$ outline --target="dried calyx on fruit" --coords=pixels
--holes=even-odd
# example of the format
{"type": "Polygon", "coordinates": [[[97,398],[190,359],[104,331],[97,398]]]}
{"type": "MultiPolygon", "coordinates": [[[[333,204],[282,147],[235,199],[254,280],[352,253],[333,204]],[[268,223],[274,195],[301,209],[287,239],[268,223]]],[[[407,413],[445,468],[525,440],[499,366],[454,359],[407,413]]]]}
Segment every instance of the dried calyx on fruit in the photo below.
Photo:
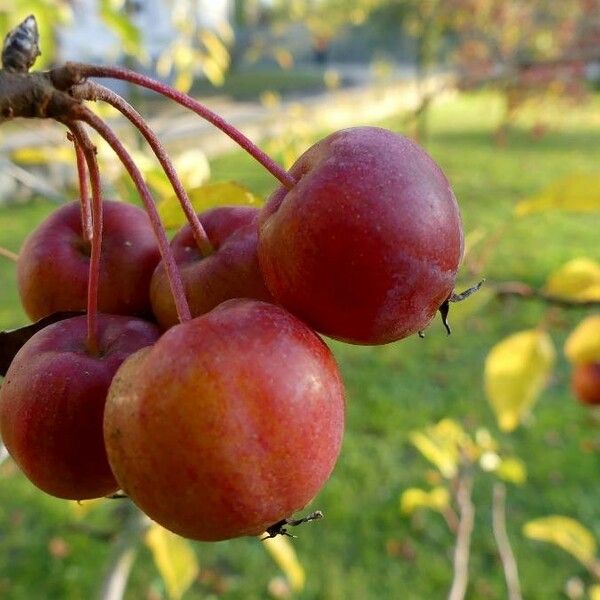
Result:
{"type": "Polygon", "coordinates": [[[319,510],[297,520],[290,516],[310,503],[332,472],[342,441],[345,408],[342,382],[332,353],[313,330],[354,343],[382,344],[423,330],[439,309],[446,320],[448,304],[469,295],[453,293],[463,249],[463,234],[456,200],[442,171],[420,147],[402,136],[380,128],[365,127],[342,130],[318,142],[287,172],[230,124],[191,97],[139,73],[116,67],[69,63],[43,73],[28,73],[38,53],[36,23],[32,16],[7,38],[0,77],[0,122],[19,117],[51,118],[65,125],[76,152],[81,202],[61,208],[27,239],[18,261],[19,286],[24,307],[32,318],[45,317],[33,328],[1,336],[3,365],[17,352],[0,391],[0,429],[8,448],[27,475],[42,489],[59,497],[84,498],[111,493],[120,486],[142,510],[169,529],[196,539],[215,540],[247,535],[290,535],[286,528],[321,517],[319,510]],[[136,110],[118,95],[90,79],[117,79],[148,88],[190,109],[224,131],[281,183],[263,209],[223,207],[197,216],[161,142],[136,110]],[[144,136],[164,169],[189,223],[169,244],[148,186],[130,154],[108,125],[85,106],[87,101],[106,102],[122,113],[144,136]],[[103,200],[99,167],[86,127],[92,128],[113,149],[134,182],[146,213],[132,206],[103,200]],[[155,325],[140,318],[156,319],[166,331],[161,338],[155,325]],[[64,319],[68,311],[83,309],[86,315],[64,319]]]}

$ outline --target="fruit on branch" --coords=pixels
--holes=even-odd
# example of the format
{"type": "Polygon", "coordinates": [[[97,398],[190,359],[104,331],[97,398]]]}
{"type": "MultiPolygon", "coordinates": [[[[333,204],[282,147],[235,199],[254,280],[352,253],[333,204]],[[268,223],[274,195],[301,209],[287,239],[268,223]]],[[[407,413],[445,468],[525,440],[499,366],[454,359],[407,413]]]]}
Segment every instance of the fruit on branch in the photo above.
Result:
{"type": "Polygon", "coordinates": [[[103,437],[103,414],[107,391],[117,369],[128,355],[157,341],[160,333],[155,325],[135,318],[100,314],[98,318],[98,356],[92,356],[86,351],[87,325],[85,316],[74,317],[51,325],[35,334],[21,349],[13,360],[0,390],[0,435],[9,452],[24,473],[37,487],[54,496],[78,500],[103,496],[115,491],[118,487],[107,460],[103,437]]]}
{"type": "MultiPolygon", "coordinates": [[[[237,206],[223,206],[206,211],[199,216],[214,250],[210,256],[203,256],[194,240],[191,227],[187,224],[173,238],[171,246],[184,283],[186,296],[193,317],[202,315],[226,300],[234,298],[250,298],[267,301],[273,300],[265,286],[258,266],[257,249],[257,222],[259,210],[251,207],[237,206]]],[[[167,328],[179,322],[164,265],[161,261],[152,278],[150,293],[153,312],[161,325],[167,328]]]]}
{"type": "MultiPolygon", "coordinates": [[[[90,245],[83,237],[79,202],[73,202],[59,208],[28,236],[21,250],[17,264],[18,285],[22,303],[26,312],[33,321],[58,311],[75,310],[85,310],[87,301],[87,287],[89,275],[90,245]]],[[[152,274],[160,258],[158,249],[148,217],[143,210],[127,203],[104,200],[103,205],[104,230],[102,244],[98,306],[100,312],[144,316],[150,313],[149,288],[152,274]]]]}
{"type": "Polygon", "coordinates": [[[591,363],[575,364],[573,370],[571,384],[573,392],[576,396],[583,404],[594,405],[600,405],[600,362],[595,363],[591,363]]]}
{"type": "Polygon", "coordinates": [[[424,150],[408,139],[382,128],[358,127],[336,132],[312,146],[291,168],[290,173],[298,181],[290,191],[281,187],[270,197],[261,214],[258,249],[260,265],[267,287],[278,302],[322,333],[351,343],[380,344],[397,340],[424,329],[453,290],[463,251],[463,232],[457,203],[446,177],[424,150]]]}
{"type": "Polygon", "coordinates": [[[144,512],[163,526],[185,537],[208,541],[258,534],[305,506],[321,488],[332,471],[342,441],[345,406],[341,379],[333,356],[321,339],[307,326],[278,306],[254,300],[231,299],[207,314],[169,329],[152,348],[142,350],[128,359],[118,371],[110,389],[105,412],[104,432],[109,461],[120,486],[144,512]]]}

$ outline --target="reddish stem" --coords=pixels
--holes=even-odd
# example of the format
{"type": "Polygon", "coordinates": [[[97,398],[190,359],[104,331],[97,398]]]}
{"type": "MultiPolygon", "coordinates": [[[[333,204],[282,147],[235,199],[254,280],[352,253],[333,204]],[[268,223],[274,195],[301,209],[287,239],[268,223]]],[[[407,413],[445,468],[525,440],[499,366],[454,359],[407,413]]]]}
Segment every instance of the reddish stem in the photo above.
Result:
{"type": "Polygon", "coordinates": [[[202,255],[208,257],[214,250],[210,241],[201,223],[166,151],[156,135],[137,111],[126,101],[122,97],[101,85],[91,82],[87,82],[74,89],[76,97],[89,100],[103,100],[121,112],[143,135],[152,149],[168,178],[173,188],[192,230],[197,245],[202,255]]]}
{"type": "Polygon", "coordinates": [[[93,231],[92,218],[89,193],[87,182],[86,161],[84,153],[77,139],[73,137],[74,146],[75,148],[79,185],[81,209],[82,227],[83,236],[86,241],[91,241],[93,237],[93,231]]]}
{"type": "Polygon", "coordinates": [[[148,187],[143,178],[142,174],[130,155],[110,127],[86,107],[80,106],[78,118],[96,130],[115,152],[129,173],[140,195],[148,215],[163,259],[179,320],[183,322],[191,319],[191,315],[185,294],[184,287],[171,249],[151,194],[148,187]]]}
{"type": "Polygon", "coordinates": [[[152,90],[173,100],[192,111],[215,126],[227,135],[253,157],[287,188],[292,189],[296,183],[295,179],[247,137],[231,124],[205,106],[188,95],[178,91],[163,83],[146,76],[124,68],[98,65],[90,65],[79,63],[71,63],[66,66],[71,67],[84,77],[90,76],[122,80],[130,82],[152,90]]]}
{"type": "Polygon", "coordinates": [[[96,149],[81,124],[77,123],[69,123],[68,126],[74,138],[76,148],[79,148],[87,165],[90,179],[92,196],[91,211],[92,230],[91,235],[91,249],[89,271],[87,305],[87,349],[90,354],[95,356],[99,353],[98,340],[98,331],[97,320],[100,264],[103,226],[103,218],[100,174],[96,157],[96,149]]]}

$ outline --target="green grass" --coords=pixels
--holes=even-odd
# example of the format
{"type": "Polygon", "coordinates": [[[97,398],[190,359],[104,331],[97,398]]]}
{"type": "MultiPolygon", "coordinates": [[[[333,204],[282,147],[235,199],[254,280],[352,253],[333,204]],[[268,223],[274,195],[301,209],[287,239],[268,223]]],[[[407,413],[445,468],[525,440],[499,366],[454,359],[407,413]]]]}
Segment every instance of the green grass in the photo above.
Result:
{"type": "MultiPolygon", "coordinates": [[[[449,415],[462,421],[471,432],[481,425],[491,429],[506,449],[527,461],[529,476],[524,487],[510,487],[508,527],[520,569],[524,597],[528,600],[559,598],[566,578],[577,575],[589,581],[583,568],[561,550],[524,539],[520,528],[528,519],[554,513],[572,516],[587,524],[600,541],[598,424],[572,398],[568,388],[569,368],[559,353],[566,336],[586,311],[553,309],[539,303],[512,300],[473,301],[456,312],[453,337],[446,337],[439,322],[431,327],[425,340],[415,338],[375,349],[332,343],[346,382],[348,403],[347,434],[336,472],[313,506],[325,512],[327,519],[300,529],[294,546],[307,571],[307,586],[298,598],[321,600],[365,600],[385,598],[429,600],[446,597],[450,582],[453,539],[438,514],[424,513],[409,521],[398,512],[399,495],[409,486],[426,486],[427,463],[408,444],[408,432],[449,415]],[[528,424],[510,436],[498,434],[481,385],[484,358],[493,344],[512,332],[536,326],[544,316],[560,357],[552,380],[528,424]],[[590,442],[596,443],[596,453],[589,451],[590,442]],[[400,546],[400,554],[388,549],[400,546]]],[[[600,155],[600,98],[583,108],[557,108],[540,115],[551,123],[551,130],[540,142],[532,142],[525,126],[537,114],[525,115],[503,149],[493,145],[490,135],[501,114],[497,98],[487,95],[460,97],[433,107],[427,146],[453,183],[467,230],[484,229],[484,246],[502,229],[484,273],[490,279],[518,279],[539,286],[553,269],[574,256],[587,255],[600,260],[599,215],[572,215],[556,212],[516,219],[512,216],[515,203],[567,173],[598,170],[600,155]]],[[[9,462],[0,469],[0,597],[14,600],[34,597],[79,599],[96,593],[108,547],[73,530],[70,505],[37,493],[9,462]],[[63,559],[50,556],[47,542],[56,536],[66,539],[72,552],[63,559]]],[[[251,600],[266,598],[268,581],[279,572],[255,539],[243,539],[215,544],[195,544],[205,583],[196,583],[185,598],[217,598],[206,573],[224,579],[227,588],[219,598],[251,600]]],[[[490,526],[491,477],[481,474],[474,491],[477,510],[468,598],[478,600],[506,598],[502,573],[490,526]]],[[[53,208],[40,202],[0,210],[0,245],[17,250],[22,237],[53,208]]],[[[236,179],[264,196],[274,184],[248,157],[235,154],[218,159],[212,164],[214,179],[236,179]]],[[[12,264],[0,261],[0,328],[25,322],[18,304],[12,264]]],[[[141,549],[126,596],[133,600],[161,587],[147,550],[141,549]]],[[[106,503],[90,513],[83,522],[102,528],[110,524],[114,503],[106,503]]],[[[386,122],[387,127],[399,127],[400,119],[386,122]]]]}

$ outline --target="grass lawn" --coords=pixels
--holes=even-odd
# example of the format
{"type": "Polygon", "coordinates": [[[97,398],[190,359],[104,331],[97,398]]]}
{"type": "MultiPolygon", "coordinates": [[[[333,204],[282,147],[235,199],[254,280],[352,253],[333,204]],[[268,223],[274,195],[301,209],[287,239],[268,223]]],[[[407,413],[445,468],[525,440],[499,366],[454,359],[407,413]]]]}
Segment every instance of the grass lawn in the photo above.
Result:
{"type": "MultiPolygon", "coordinates": [[[[384,347],[368,348],[332,343],[346,382],[348,403],[347,434],[336,472],[313,506],[324,511],[327,519],[300,529],[294,545],[307,573],[306,589],[296,597],[317,600],[371,600],[387,598],[430,600],[445,598],[451,581],[453,539],[439,515],[427,512],[409,520],[399,513],[399,494],[410,485],[426,487],[433,476],[427,462],[408,445],[408,432],[449,415],[460,420],[470,431],[487,426],[508,450],[528,462],[528,483],[508,491],[508,528],[519,565],[524,599],[533,600],[560,598],[565,581],[574,574],[589,582],[585,569],[561,550],[523,538],[520,527],[529,519],[549,514],[565,514],[585,522],[600,542],[600,477],[599,426],[569,393],[569,368],[561,355],[562,342],[586,311],[551,309],[539,302],[492,299],[485,303],[475,301],[456,313],[453,336],[447,338],[440,323],[433,324],[424,340],[413,338],[384,347]],[[528,423],[510,436],[498,433],[481,385],[484,359],[491,346],[510,333],[536,326],[544,317],[560,355],[552,381],[528,423]]],[[[515,203],[564,175],[579,171],[597,173],[600,162],[600,97],[584,107],[532,111],[511,133],[506,148],[493,145],[490,135],[501,113],[497,97],[487,95],[457,97],[432,108],[428,149],[452,181],[461,208],[466,231],[482,230],[485,244],[496,238],[484,275],[492,280],[518,279],[538,287],[560,263],[583,254],[600,260],[600,216],[551,212],[518,220],[512,216],[515,203]],[[534,117],[547,119],[551,126],[546,136],[534,143],[525,127],[534,117]]],[[[0,469],[0,597],[12,600],[36,598],[77,599],[96,594],[109,545],[81,531],[81,523],[97,529],[109,526],[118,507],[108,501],[93,509],[77,526],[72,505],[38,493],[8,461],[0,469]],[[66,552],[56,552],[64,539],[66,552]]],[[[279,571],[255,539],[243,539],[215,544],[195,544],[202,576],[185,598],[266,599],[268,583],[279,571]]],[[[468,599],[499,600],[506,597],[501,565],[494,544],[490,518],[491,478],[483,474],[477,477],[474,498],[477,508],[468,599]]],[[[23,236],[53,208],[47,203],[40,202],[0,210],[0,245],[17,251],[23,236]]],[[[213,179],[236,179],[260,194],[267,194],[274,184],[247,156],[235,154],[213,161],[213,179]]],[[[126,598],[158,598],[164,592],[148,551],[141,547],[126,598]]],[[[26,321],[18,305],[13,265],[4,259],[0,264],[0,329],[26,321]]],[[[383,123],[390,128],[400,128],[401,118],[383,123]]]]}

